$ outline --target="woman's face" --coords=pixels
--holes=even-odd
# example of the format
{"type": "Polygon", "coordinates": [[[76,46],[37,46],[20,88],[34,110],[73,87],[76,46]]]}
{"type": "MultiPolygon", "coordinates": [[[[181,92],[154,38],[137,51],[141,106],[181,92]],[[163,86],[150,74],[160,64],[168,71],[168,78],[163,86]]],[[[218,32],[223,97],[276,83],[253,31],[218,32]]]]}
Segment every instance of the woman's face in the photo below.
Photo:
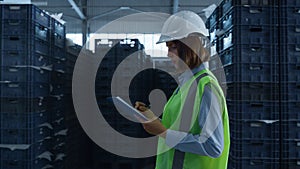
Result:
{"type": "Polygon", "coordinates": [[[177,71],[181,71],[182,69],[182,63],[183,61],[179,58],[178,54],[178,50],[176,49],[178,49],[176,43],[175,43],[172,41],[168,42],[166,42],[166,46],[168,47],[168,56],[171,60],[171,61],[175,67],[177,71]]]}

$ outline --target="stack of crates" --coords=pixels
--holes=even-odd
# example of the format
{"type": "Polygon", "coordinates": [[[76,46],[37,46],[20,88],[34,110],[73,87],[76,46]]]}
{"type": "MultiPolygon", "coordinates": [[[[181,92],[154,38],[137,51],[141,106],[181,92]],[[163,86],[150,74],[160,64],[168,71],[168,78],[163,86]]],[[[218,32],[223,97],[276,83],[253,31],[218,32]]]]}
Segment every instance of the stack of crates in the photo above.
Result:
{"type": "MultiPolygon", "coordinates": [[[[127,39],[123,40],[119,39],[110,39],[106,40],[100,39],[95,41],[96,46],[95,51],[95,56],[101,58],[101,60],[96,77],[95,86],[95,92],[100,111],[106,120],[114,129],[124,135],[132,137],[143,137],[146,133],[143,129],[141,124],[129,120],[124,117],[117,111],[109,97],[111,97],[113,92],[124,99],[129,96],[128,102],[132,104],[136,101],[143,97],[140,89],[142,89],[146,84],[141,84],[142,80],[142,76],[138,76],[140,70],[145,62],[144,46],[136,39],[127,39]],[[137,77],[134,77],[135,73],[137,73],[137,77]]],[[[93,168],[99,168],[116,169],[120,168],[137,169],[141,168],[144,160],[121,157],[102,150],[98,145],[94,144],[93,146],[93,168]]],[[[115,140],[121,142],[123,140],[115,140]]],[[[113,140],[107,140],[111,142],[113,140]]],[[[135,151],[133,147],[133,151],[135,151]]]]}
{"type": "Polygon", "coordinates": [[[1,54],[0,87],[0,99],[1,103],[0,108],[0,168],[23,169],[39,169],[51,165],[52,154],[50,153],[51,147],[51,139],[52,127],[49,121],[51,112],[48,111],[48,103],[50,91],[49,81],[50,79],[50,70],[48,66],[50,65],[50,33],[51,27],[49,15],[32,5],[0,5],[1,28],[1,46],[0,50],[1,54]]]}
{"type": "Polygon", "coordinates": [[[66,168],[77,168],[82,165],[80,165],[80,150],[79,145],[83,145],[76,141],[80,140],[81,134],[80,130],[82,130],[79,123],[73,106],[72,95],[72,82],[73,72],[76,60],[81,50],[81,46],[75,45],[73,46],[69,46],[67,47],[66,58],[66,68],[65,77],[66,81],[65,86],[65,98],[66,116],[65,114],[66,120],[65,118],[66,127],[69,129],[66,142],[67,142],[66,149],[66,168]]]}
{"type": "Polygon", "coordinates": [[[280,69],[281,74],[280,78],[281,116],[281,151],[282,149],[281,156],[282,168],[289,169],[300,168],[300,112],[299,114],[300,106],[300,60],[300,0],[286,0],[284,1],[280,1],[279,8],[279,18],[280,38],[279,42],[280,58],[280,69]]]}
{"type": "Polygon", "coordinates": [[[73,73],[76,61],[80,54],[83,56],[83,53],[88,53],[88,51],[82,50],[82,46],[77,45],[73,44],[75,45],[67,46],[66,54],[65,81],[65,87],[64,85],[65,91],[65,125],[68,130],[67,132],[66,141],[65,154],[66,152],[65,165],[66,169],[72,168],[73,169],[80,169],[84,166],[88,166],[87,161],[91,161],[88,158],[91,153],[90,150],[90,144],[87,136],[81,127],[76,115],[73,104],[72,93],[72,83],[73,73]]]}
{"type": "Polygon", "coordinates": [[[49,84],[50,86],[50,100],[49,104],[50,106],[48,110],[51,112],[51,124],[53,128],[52,138],[53,142],[52,152],[54,156],[53,160],[53,164],[54,168],[60,169],[64,168],[64,162],[66,154],[66,136],[68,132],[65,123],[65,95],[64,86],[66,66],[65,64],[66,58],[66,39],[65,26],[55,19],[51,17],[51,43],[50,48],[51,56],[50,61],[52,70],[51,73],[51,79],[49,84]]]}
{"type": "Polygon", "coordinates": [[[258,169],[261,168],[275,168],[279,166],[280,160],[280,129],[279,74],[278,33],[278,5],[272,0],[223,0],[219,6],[208,20],[207,25],[210,31],[210,39],[218,54],[212,57],[210,64],[214,74],[219,74],[220,71],[224,71],[226,81],[223,85],[227,85],[227,103],[230,122],[230,128],[231,142],[229,162],[229,168],[233,169],[244,168],[258,169]]]}

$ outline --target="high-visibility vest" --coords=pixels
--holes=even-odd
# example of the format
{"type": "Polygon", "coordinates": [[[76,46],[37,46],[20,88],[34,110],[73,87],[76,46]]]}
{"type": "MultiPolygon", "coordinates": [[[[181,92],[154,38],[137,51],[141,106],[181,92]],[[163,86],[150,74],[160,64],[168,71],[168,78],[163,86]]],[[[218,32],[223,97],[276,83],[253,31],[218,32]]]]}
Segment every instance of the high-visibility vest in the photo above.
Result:
{"type": "MultiPolygon", "coordinates": [[[[164,108],[162,120],[162,124],[167,128],[173,130],[178,130],[180,123],[181,111],[191,85],[197,77],[204,73],[209,74],[201,78],[198,84],[197,89],[198,90],[196,94],[192,117],[191,127],[190,128],[189,133],[196,134],[200,134],[201,132],[198,121],[198,118],[200,110],[200,105],[205,85],[210,85],[212,91],[217,97],[220,104],[221,102],[222,121],[224,133],[224,148],[222,154],[218,158],[214,158],[186,152],[184,155],[183,169],[227,169],[227,165],[229,153],[230,142],[229,123],[226,102],[223,92],[216,79],[212,73],[209,70],[205,69],[196,74],[181,87],[178,92],[174,92],[168,101],[164,108]]],[[[157,155],[156,164],[156,169],[172,169],[173,162],[175,149],[167,146],[163,138],[159,138],[158,143],[157,155]]]]}

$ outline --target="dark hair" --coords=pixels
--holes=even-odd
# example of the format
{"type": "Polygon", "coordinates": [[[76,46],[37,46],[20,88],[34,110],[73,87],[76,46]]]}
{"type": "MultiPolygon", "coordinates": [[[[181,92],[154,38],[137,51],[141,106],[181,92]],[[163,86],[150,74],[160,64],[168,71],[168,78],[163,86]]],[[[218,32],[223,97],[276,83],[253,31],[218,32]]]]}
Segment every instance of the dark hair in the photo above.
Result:
{"type": "Polygon", "coordinates": [[[189,36],[189,37],[181,39],[182,40],[175,40],[174,43],[176,44],[178,52],[179,57],[185,62],[190,69],[192,69],[199,66],[201,63],[209,61],[210,56],[210,52],[204,47],[203,40],[201,43],[201,38],[203,37],[195,36],[189,36]]]}

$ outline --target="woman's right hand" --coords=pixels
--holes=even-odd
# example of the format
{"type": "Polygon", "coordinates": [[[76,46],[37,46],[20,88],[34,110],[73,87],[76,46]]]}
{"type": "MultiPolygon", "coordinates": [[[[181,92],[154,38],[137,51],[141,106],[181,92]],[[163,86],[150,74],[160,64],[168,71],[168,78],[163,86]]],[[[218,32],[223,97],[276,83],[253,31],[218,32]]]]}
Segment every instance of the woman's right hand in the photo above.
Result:
{"type": "Polygon", "coordinates": [[[145,103],[141,102],[138,102],[138,100],[135,104],[135,108],[144,114],[149,120],[149,121],[153,121],[153,120],[157,119],[157,116],[147,107],[145,103]]]}
{"type": "Polygon", "coordinates": [[[163,125],[156,115],[148,108],[147,108],[146,104],[145,104],[141,102],[136,102],[135,104],[135,108],[138,110],[150,120],[145,122],[141,121],[144,128],[147,132],[153,135],[158,135],[165,138],[166,134],[166,130],[167,130],[163,125]]]}

